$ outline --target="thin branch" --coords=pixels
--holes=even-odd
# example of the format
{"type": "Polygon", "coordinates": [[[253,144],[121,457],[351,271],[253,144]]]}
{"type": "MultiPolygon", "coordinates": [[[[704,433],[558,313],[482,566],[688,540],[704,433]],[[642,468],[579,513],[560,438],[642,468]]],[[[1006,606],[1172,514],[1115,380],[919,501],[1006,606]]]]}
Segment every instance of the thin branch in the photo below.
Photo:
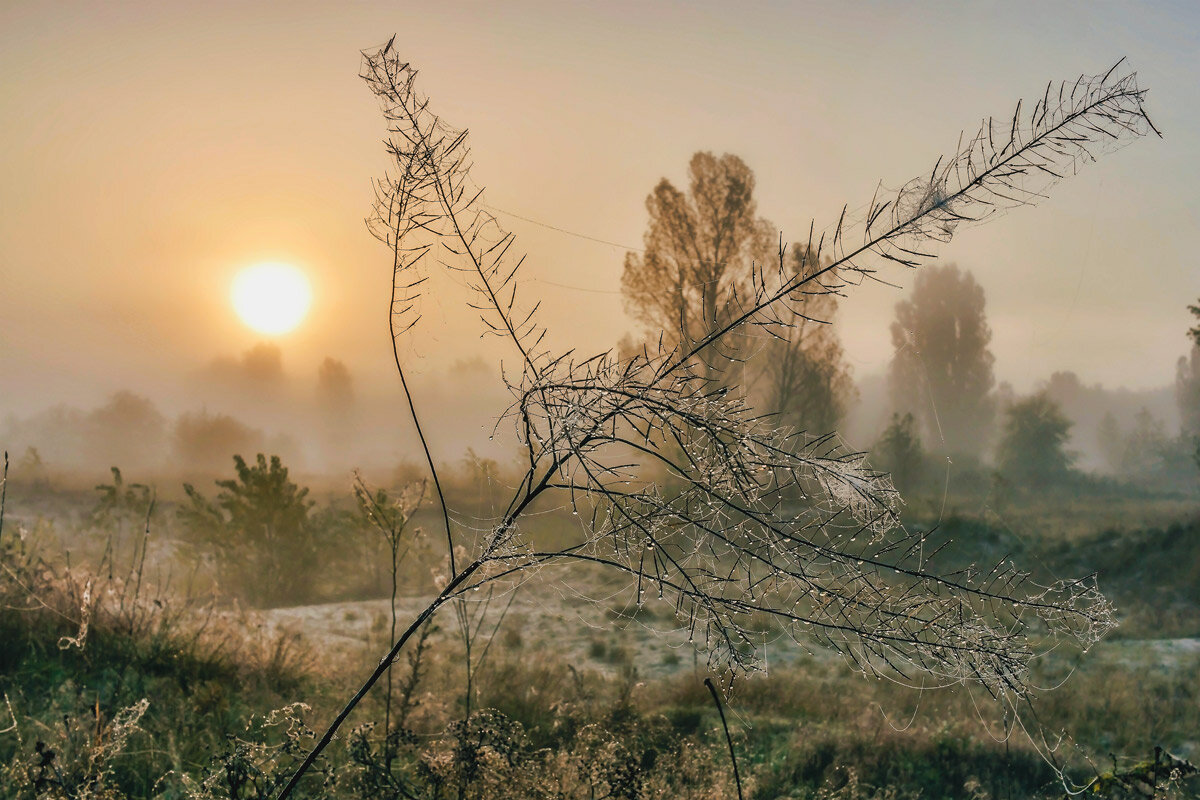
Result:
{"type": "Polygon", "coordinates": [[[3,471],[3,475],[0,479],[0,544],[3,540],[4,512],[5,514],[7,484],[9,464],[9,457],[6,449],[3,454],[4,466],[3,471]]]}
{"type": "Polygon", "coordinates": [[[721,723],[728,746],[736,784],[739,800],[744,800],[742,786],[734,746],[718,691],[710,678],[706,677],[703,682],[709,690],[720,716],[721,723]]]}

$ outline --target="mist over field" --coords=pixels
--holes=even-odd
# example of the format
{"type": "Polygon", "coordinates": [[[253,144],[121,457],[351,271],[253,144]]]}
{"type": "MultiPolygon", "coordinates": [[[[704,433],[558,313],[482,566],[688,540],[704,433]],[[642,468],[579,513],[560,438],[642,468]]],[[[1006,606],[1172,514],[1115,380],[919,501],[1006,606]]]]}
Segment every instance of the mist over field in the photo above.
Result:
{"type": "MultiPolygon", "coordinates": [[[[403,412],[398,381],[378,387],[361,386],[341,361],[301,376],[287,369],[280,346],[262,342],[236,358],[217,359],[187,377],[187,390],[175,402],[121,389],[89,406],[61,400],[23,414],[9,413],[0,423],[4,441],[14,458],[34,448],[46,469],[82,485],[106,475],[111,466],[120,466],[143,480],[172,479],[195,473],[210,475],[226,471],[233,452],[282,454],[297,472],[345,482],[354,468],[377,472],[416,458],[417,436],[398,416],[403,412]],[[206,446],[188,443],[188,423],[226,421],[206,446]]],[[[423,416],[434,452],[446,463],[468,458],[468,450],[506,464],[520,455],[505,437],[512,427],[496,421],[512,401],[495,367],[478,358],[458,360],[416,382],[416,390],[429,411],[423,416]]],[[[1180,417],[1174,384],[1139,390],[1088,385],[1075,373],[1059,372],[1036,382],[1033,388],[1050,392],[1073,423],[1068,443],[1078,467],[1110,476],[1121,472],[1121,465],[1106,454],[1101,425],[1107,415],[1125,431],[1146,424],[1166,436],[1179,431],[1180,417]]],[[[853,396],[838,430],[854,446],[868,451],[883,431],[893,408],[885,373],[856,377],[853,396]]]]}
{"type": "Polygon", "coordinates": [[[858,800],[1196,797],[1200,743],[1200,132],[1200,13],[1189,4],[715,3],[300,3],[4,3],[0,14],[0,800],[659,798],[858,800]]]}
{"type": "MultiPolygon", "coordinates": [[[[645,196],[662,176],[680,185],[695,151],[736,153],[755,172],[758,211],[787,243],[834,224],[844,202],[854,211],[881,184],[898,186],[978,119],[1056,78],[1102,70],[1124,55],[1156,94],[1155,123],[1170,135],[1152,147],[1132,148],[1062,184],[1038,209],[1019,209],[1001,223],[964,231],[944,256],[971,271],[985,292],[998,380],[1024,395],[1069,370],[1086,386],[1151,393],[1174,385],[1176,359],[1186,355],[1187,299],[1200,293],[1192,256],[1197,206],[1195,60],[1188,7],[1152,6],[1142,12],[1066,4],[1032,20],[1014,7],[976,12],[939,3],[911,16],[882,5],[678,14],[665,9],[524,7],[511,15],[473,4],[449,15],[402,12],[406,56],[420,65],[447,114],[470,124],[477,177],[528,257],[524,274],[557,345],[599,352],[644,331],[621,298],[621,269],[628,248],[644,247],[645,196]],[[804,29],[810,48],[797,50],[784,31],[804,29]]],[[[390,28],[370,4],[338,11],[303,3],[286,26],[265,9],[121,10],[81,2],[52,20],[33,5],[13,3],[3,10],[6,124],[2,132],[9,212],[0,223],[5,312],[0,322],[0,414],[23,452],[30,420],[60,405],[88,414],[124,390],[148,399],[171,423],[182,413],[227,413],[269,437],[288,436],[310,471],[397,459],[413,442],[392,414],[397,389],[386,330],[387,255],[362,229],[372,195],[369,180],[383,165],[370,98],[357,86],[355,53],[390,28]],[[265,338],[239,322],[228,299],[236,272],[263,260],[294,262],[310,276],[316,297],[303,326],[265,338]],[[357,439],[334,455],[322,449],[315,383],[326,357],[344,363],[353,383],[357,439]],[[245,359],[259,345],[278,347],[278,361],[245,359]]],[[[458,396],[433,442],[444,458],[458,458],[495,410],[489,380],[455,380],[455,364],[480,360],[497,376],[501,352],[461,303],[462,282],[439,278],[421,307],[428,324],[400,345],[435,418],[446,394],[458,396]],[[467,427],[454,421],[470,400],[480,408],[467,427]]],[[[837,328],[862,401],[850,424],[853,444],[868,449],[881,429],[882,393],[870,389],[893,357],[888,325],[913,276],[899,267],[859,286],[840,307],[837,328]]],[[[1178,429],[1172,405],[1163,392],[1113,408],[1123,425],[1145,404],[1169,432],[1178,429]]],[[[1108,407],[1095,397],[1071,434],[1086,464],[1097,465],[1091,427],[1108,407]]],[[[113,459],[47,444],[59,467],[107,467],[113,459]]],[[[145,464],[162,464],[164,454],[146,452],[145,464]]]]}

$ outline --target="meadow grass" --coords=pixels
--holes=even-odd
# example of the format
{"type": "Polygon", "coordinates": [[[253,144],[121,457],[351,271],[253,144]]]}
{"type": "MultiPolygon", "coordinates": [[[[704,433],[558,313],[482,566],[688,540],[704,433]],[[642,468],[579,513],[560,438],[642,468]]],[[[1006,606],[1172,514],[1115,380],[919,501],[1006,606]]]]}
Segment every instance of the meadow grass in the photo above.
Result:
{"type": "MultiPolygon", "coordinates": [[[[4,538],[0,584],[0,754],[4,798],[270,797],[322,723],[380,650],[387,626],[375,625],[361,651],[331,653],[298,633],[264,631],[234,606],[188,597],[150,577],[180,553],[169,546],[148,546],[129,525],[116,546],[69,514],[57,524],[25,518],[24,535],[4,538]]],[[[614,599],[602,619],[625,630],[596,631],[592,652],[572,654],[545,648],[520,613],[513,614],[473,676],[472,717],[466,722],[464,655],[459,640],[445,632],[431,637],[417,664],[401,659],[392,676],[404,721],[386,736],[373,721],[382,719],[382,693],[372,694],[354,718],[355,725],[302,788],[305,797],[358,798],[389,796],[462,797],[732,797],[731,769],[716,710],[688,653],[638,648],[638,622],[664,623],[654,605],[634,610],[614,599]]],[[[801,657],[739,684],[731,702],[731,723],[748,798],[1033,798],[1060,794],[1053,769],[1020,730],[1002,738],[1004,720],[986,698],[962,688],[918,692],[886,681],[866,680],[836,659],[801,657]]],[[[1047,659],[1036,677],[1039,685],[1063,685],[1038,697],[1037,714],[1047,735],[1070,732],[1055,757],[1080,784],[1110,768],[1109,753],[1122,765],[1150,756],[1156,746],[1194,759],[1198,754],[1200,659],[1183,654],[1169,663],[1135,642],[1087,657],[1047,659]]],[[[1194,636],[1196,525],[1191,521],[1141,529],[1104,525],[1089,532],[1063,531],[1077,524],[1043,509],[1043,524],[1060,535],[1018,535],[989,517],[958,514],[944,518],[939,533],[960,540],[958,559],[986,558],[1008,548],[1052,571],[1100,569],[1102,585],[1115,590],[1131,638],[1153,638],[1169,631],[1194,636]],[[1152,576],[1157,592],[1143,591],[1152,576]]],[[[570,521],[545,515],[538,535],[559,536],[570,521]]],[[[361,619],[352,606],[339,619],[348,626],[361,619]]],[[[578,597],[554,598],[568,610],[578,597]]],[[[169,513],[154,523],[170,530],[169,513]]]]}

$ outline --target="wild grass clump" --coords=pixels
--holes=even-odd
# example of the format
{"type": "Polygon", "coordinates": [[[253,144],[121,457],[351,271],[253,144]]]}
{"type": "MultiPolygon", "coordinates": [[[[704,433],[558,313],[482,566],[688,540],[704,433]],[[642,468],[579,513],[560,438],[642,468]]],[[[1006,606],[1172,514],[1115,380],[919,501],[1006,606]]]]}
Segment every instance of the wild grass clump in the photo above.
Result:
{"type": "MultiPolygon", "coordinates": [[[[8,797],[42,800],[149,797],[224,800],[274,797],[314,739],[308,721],[332,714],[328,697],[343,681],[336,667],[316,674],[299,655],[304,650],[294,633],[256,639],[247,635],[238,616],[172,595],[143,579],[142,570],[88,570],[71,566],[25,534],[3,539],[0,554],[0,714],[0,780],[8,797]],[[293,701],[302,694],[316,699],[313,708],[293,701]]],[[[731,784],[720,750],[681,736],[662,716],[642,714],[635,701],[636,672],[627,669],[620,680],[603,678],[553,661],[533,670],[512,655],[498,656],[476,674],[474,711],[448,700],[460,692],[462,661],[454,645],[429,625],[397,669],[390,697],[390,725],[359,724],[316,768],[302,789],[305,795],[338,798],[589,797],[728,797],[731,784]]],[[[386,701],[379,695],[368,703],[373,713],[386,701]]]]}
{"type": "Polygon", "coordinates": [[[0,737],[0,763],[6,764],[2,782],[17,798],[154,797],[159,778],[173,770],[188,770],[206,762],[255,710],[284,704],[286,696],[319,691],[300,667],[295,645],[281,640],[252,641],[209,607],[167,594],[143,579],[142,569],[87,570],[67,565],[20,529],[0,539],[0,690],[11,723],[0,737]]]}
{"type": "MultiPolygon", "coordinates": [[[[0,626],[0,753],[6,796],[31,799],[160,797],[193,800],[265,800],[275,796],[314,740],[313,726],[329,716],[346,668],[312,672],[296,656],[302,644],[291,635],[255,641],[240,634],[238,618],[171,597],[143,583],[144,600],[131,603],[132,583],[60,564],[16,535],[4,545],[0,626]],[[310,708],[294,702],[301,693],[315,699],[310,708]]],[[[686,672],[654,683],[641,679],[632,647],[614,672],[498,644],[474,672],[471,712],[465,713],[462,644],[430,626],[395,668],[389,727],[357,721],[300,785],[301,796],[351,800],[395,796],[434,800],[466,798],[731,798],[737,794],[719,719],[699,677],[686,672]]],[[[1049,797],[1059,790],[1050,766],[1019,740],[994,742],[965,692],[910,693],[887,681],[868,680],[832,662],[809,659],[743,683],[737,691],[735,740],[747,799],[802,798],[829,800],[1049,797]]],[[[1040,707],[1047,726],[1069,728],[1089,752],[1150,753],[1154,744],[1182,753],[1199,724],[1196,669],[1159,673],[1120,663],[1080,672],[1040,707]]],[[[1076,758],[1069,773],[1081,784],[1114,771],[1076,758]]],[[[362,719],[384,718],[382,693],[367,698],[362,719]]],[[[1132,759],[1120,759],[1116,775],[1139,767],[1132,759]]]]}
{"type": "Polygon", "coordinates": [[[333,496],[321,506],[311,498],[310,489],[292,480],[280,457],[259,454],[251,462],[237,454],[233,456],[235,478],[215,481],[219,491],[211,498],[190,484],[185,484],[186,500],[175,511],[186,552],[217,593],[227,600],[235,599],[252,607],[261,608],[396,596],[397,588],[409,595],[433,590],[428,563],[401,557],[400,543],[389,531],[418,528],[408,523],[418,512],[424,484],[420,480],[396,489],[371,489],[358,477],[351,492],[333,496]]]}

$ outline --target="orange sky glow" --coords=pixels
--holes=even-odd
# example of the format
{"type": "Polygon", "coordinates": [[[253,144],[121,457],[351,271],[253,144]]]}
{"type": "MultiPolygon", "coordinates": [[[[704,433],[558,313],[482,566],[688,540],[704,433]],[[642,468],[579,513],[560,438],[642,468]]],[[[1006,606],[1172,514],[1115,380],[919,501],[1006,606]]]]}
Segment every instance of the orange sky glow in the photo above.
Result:
{"type": "MultiPolygon", "coordinates": [[[[529,255],[526,290],[541,297],[550,333],[562,347],[605,350],[637,325],[625,314],[618,289],[625,246],[639,246],[646,221],[643,199],[662,175],[681,182],[689,156],[698,149],[737,153],[757,172],[759,211],[792,240],[869,200],[878,181],[894,188],[926,168],[987,114],[1007,115],[1018,98],[1039,94],[1047,81],[1100,72],[1125,55],[1149,92],[1148,109],[1166,138],[1140,141],[1057,187],[1049,201],[964,232],[941,255],[972,271],[987,293],[997,375],[1025,392],[1056,370],[1073,369],[1086,381],[1141,389],[1168,384],[1186,346],[1187,304],[1200,296],[1200,40],[1200,11],[1183,3],[878,3],[318,3],[4,3],[0,11],[0,413],[25,413],[57,403],[94,404],[118,389],[133,389],[172,409],[194,401],[189,378],[216,359],[235,358],[264,338],[240,320],[229,298],[235,274],[254,263],[283,262],[303,270],[312,285],[312,306],[296,330],[276,336],[289,374],[312,376],[326,356],[346,362],[362,392],[395,392],[385,316],[391,256],[365,229],[373,178],[386,167],[383,123],[358,73],[360,52],[397,34],[396,47],[420,69],[423,88],[447,122],[471,129],[476,180],[529,255]]],[[[492,358],[452,281],[441,281],[425,302],[426,324],[402,353],[426,373],[480,354],[492,358]]],[[[864,285],[843,302],[838,325],[856,378],[882,373],[892,352],[887,325],[912,276],[886,275],[904,289],[864,285]]]]}

